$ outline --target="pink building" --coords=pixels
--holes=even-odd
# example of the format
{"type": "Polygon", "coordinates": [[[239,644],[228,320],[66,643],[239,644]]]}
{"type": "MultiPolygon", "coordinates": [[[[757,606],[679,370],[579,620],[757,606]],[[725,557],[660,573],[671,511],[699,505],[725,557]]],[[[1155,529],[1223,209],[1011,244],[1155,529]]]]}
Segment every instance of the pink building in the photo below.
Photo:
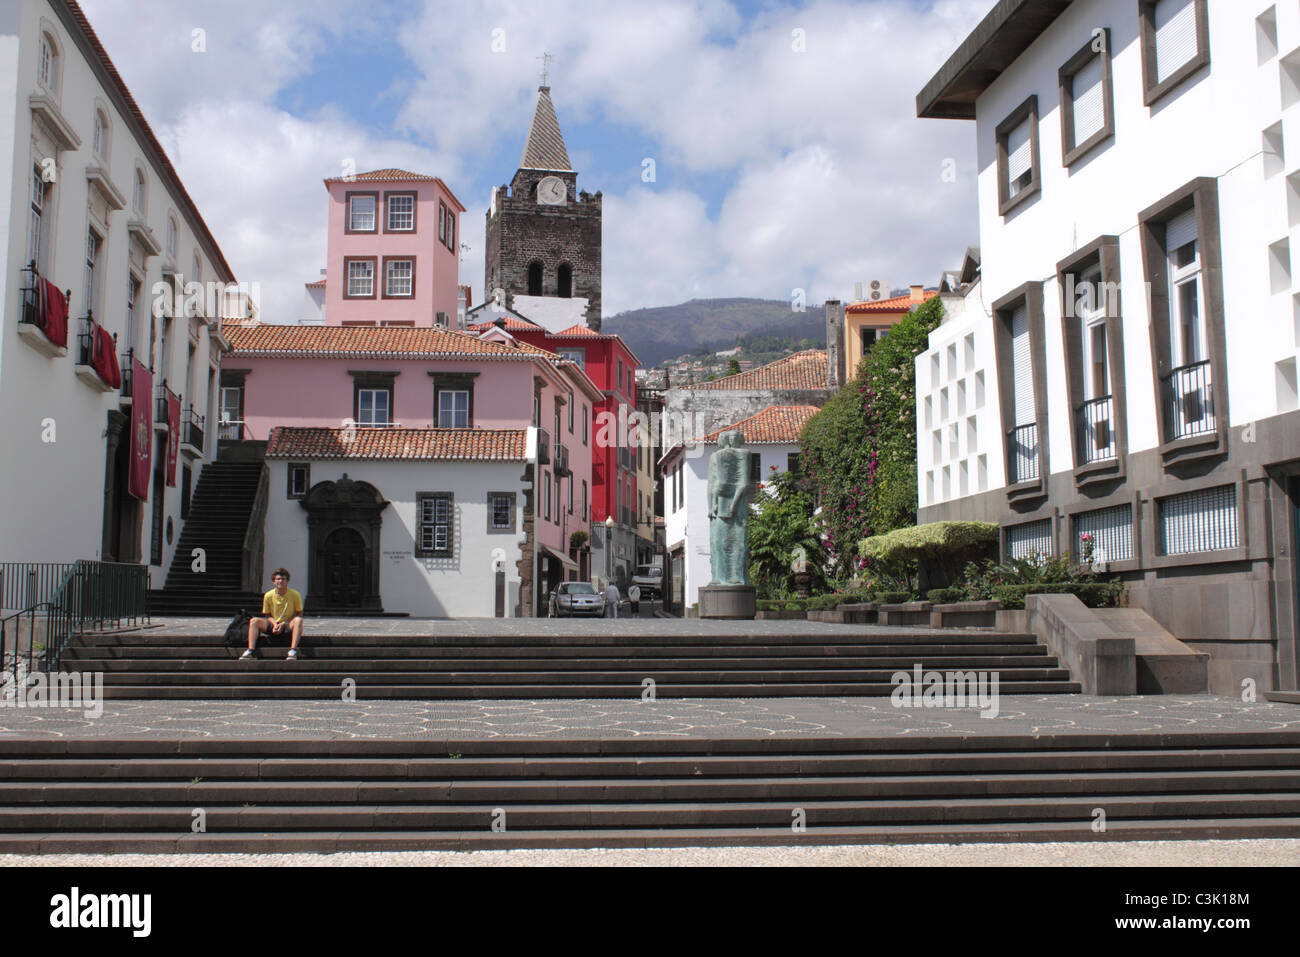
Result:
{"type": "Polygon", "coordinates": [[[466,210],[441,178],[397,169],[385,169],[324,180],[329,196],[327,260],[323,300],[319,297],[320,277],[307,284],[309,297],[323,303],[324,323],[333,326],[452,326],[458,312],[459,214],[466,210]]]}
{"type": "MultiPolygon", "coordinates": [[[[415,503],[442,479],[465,471],[468,461],[414,456],[411,448],[446,444],[450,433],[525,431],[529,434],[519,515],[520,548],[504,559],[518,569],[518,614],[544,613],[550,590],[562,580],[577,578],[582,569],[569,553],[574,531],[590,532],[589,483],[592,472],[592,438],[581,410],[593,407],[603,396],[578,363],[522,342],[495,342],[447,329],[272,325],[261,323],[225,326],[232,348],[223,366],[223,408],[233,415],[227,427],[248,442],[270,441],[273,431],[328,430],[330,448],[371,449],[376,460],[407,466],[386,472],[377,493],[394,503],[415,503]]],[[[420,614],[429,608],[410,596],[385,596],[376,545],[367,548],[364,528],[352,562],[361,563],[356,579],[375,583],[372,592],[357,593],[369,606],[420,614]]],[[[298,524],[304,554],[295,564],[325,573],[329,558],[308,544],[309,515],[300,509],[277,509],[281,540],[292,540],[298,524]]],[[[310,455],[291,462],[284,451],[286,497],[305,496],[320,481],[323,458],[314,468],[310,455]]],[[[488,577],[475,577],[472,556],[452,555],[464,589],[488,588],[488,577]]],[[[480,543],[485,555],[502,553],[509,539],[497,537],[480,543]]],[[[280,433],[271,444],[280,449],[298,448],[280,433]]],[[[326,594],[323,583],[308,583],[314,594],[326,594]]],[[[320,542],[332,541],[330,529],[319,529],[320,542]]],[[[457,538],[467,549],[476,539],[464,534],[457,538]]]]}

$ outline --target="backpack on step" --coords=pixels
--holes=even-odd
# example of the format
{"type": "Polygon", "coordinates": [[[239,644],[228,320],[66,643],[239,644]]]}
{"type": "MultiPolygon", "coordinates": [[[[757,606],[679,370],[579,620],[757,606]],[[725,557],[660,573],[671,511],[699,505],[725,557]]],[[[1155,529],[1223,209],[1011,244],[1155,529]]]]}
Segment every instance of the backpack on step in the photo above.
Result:
{"type": "Polygon", "coordinates": [[[226,645],[233,646],[247,645],[248,639],[248,630],[251,618],[243,609],[233,618],[225,630],[224,639],[226,645]]]}

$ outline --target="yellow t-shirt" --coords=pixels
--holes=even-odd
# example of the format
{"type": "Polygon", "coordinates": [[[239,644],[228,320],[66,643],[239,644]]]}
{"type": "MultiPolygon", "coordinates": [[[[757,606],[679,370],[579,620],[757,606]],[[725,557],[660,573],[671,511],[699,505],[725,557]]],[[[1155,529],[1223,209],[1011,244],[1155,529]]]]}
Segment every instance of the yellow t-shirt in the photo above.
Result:
{"type": "Polygon", "coordinates": [[[303,609],[303,602],[300,593],[291,588],[287,589],[282,598],[274,588],[265,593],[263,604],[263,614],[268,614],[276,622],[283,623],[287,621],[296,613],[301,613],[303,609]]]}

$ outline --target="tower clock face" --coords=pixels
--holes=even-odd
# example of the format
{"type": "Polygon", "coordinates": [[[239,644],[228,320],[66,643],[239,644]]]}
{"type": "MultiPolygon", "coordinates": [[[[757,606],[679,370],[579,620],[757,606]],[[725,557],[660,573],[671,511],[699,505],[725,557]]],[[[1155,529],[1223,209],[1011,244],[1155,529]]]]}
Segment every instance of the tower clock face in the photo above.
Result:
{"type": "Polygon", "coordinates": [[[539,181],[537,193],[539,203],[547,205],[561,205],[565,203],[567,196],[567,190],[565,182],[558,177],[548,176],[539,181]]]}

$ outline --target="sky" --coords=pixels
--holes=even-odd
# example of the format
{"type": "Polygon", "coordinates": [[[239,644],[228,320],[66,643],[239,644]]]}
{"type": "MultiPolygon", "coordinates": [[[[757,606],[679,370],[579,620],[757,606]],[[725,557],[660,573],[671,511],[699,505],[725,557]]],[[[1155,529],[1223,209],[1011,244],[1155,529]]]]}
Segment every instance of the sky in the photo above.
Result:
{"type": "Polygon", "coordinates": [[[259,285],[263,320],[290,323],[304,318],[303,288],[326,264],[326,177],[391,166],[441,176],[469,211],[461,217],[461,279],[483,300],[484,216],[493,186],[508,183],[517,167],[537,96],[543,53],[550,53],[549,85],[580,189],[603,192],[603,296],[605,315],[699,298],[851,299],[855,283],[884,278],[896,289],[918,282],[932,287],[977,239],[974,123],[917,119],[914,97],[988,10],[994,0],[813,0],[801,3],[652,0],[490,0],[480,3],[404,0],[81,0],[84,11],[165,148],[238,278],[259,285]]]}

